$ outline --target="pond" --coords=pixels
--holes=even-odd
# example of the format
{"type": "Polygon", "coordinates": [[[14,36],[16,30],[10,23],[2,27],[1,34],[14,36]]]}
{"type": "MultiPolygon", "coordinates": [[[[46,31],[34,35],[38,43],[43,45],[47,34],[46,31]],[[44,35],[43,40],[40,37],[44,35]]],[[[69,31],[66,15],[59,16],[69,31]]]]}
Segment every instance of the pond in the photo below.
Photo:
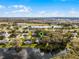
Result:
{"type": "Polygon", "coordinates": [[[0,48],[0,59],[49,59],[53,56],[52,55],[51,53],[45,53],[40,51],[40,49],[32,48],[23,48],[18,51],[14,48],[0,48]]]}

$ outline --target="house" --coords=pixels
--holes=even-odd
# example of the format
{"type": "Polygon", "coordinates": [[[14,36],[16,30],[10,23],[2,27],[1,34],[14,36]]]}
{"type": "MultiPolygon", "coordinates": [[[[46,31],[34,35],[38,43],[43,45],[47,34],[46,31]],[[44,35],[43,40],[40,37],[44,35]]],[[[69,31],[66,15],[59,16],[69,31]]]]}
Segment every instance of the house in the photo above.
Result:
{"type": "Polygon", "coordinates": [[[0,40],[0,44],[5,44],[9,42],[6,40],[0,40]]]}
{"type": "Polygon", "coordinates": [[[75,38],[77,35],[76,31],[75,33],[72,33],[75,38]]]}
{"type": "Polygon", "coordinates": [[[24,41],[24,44],[32,44],[32,41],[31,40],[28,40],[24,41]]]}

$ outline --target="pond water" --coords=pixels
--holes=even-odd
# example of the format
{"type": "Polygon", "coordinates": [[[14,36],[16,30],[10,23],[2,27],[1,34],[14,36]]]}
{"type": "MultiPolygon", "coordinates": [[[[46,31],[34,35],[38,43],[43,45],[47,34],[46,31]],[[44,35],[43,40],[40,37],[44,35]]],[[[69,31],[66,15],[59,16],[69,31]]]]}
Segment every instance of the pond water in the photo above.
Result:
{"type": "Polygon", "coordinates": [[[49,59],[53,56],[52,55],[51,53],[45,53],[40,51],[40,49],[30,48],[23,48],[19,51],[17,51],[13,48],[10,49],[6,48],[0,48],[0,59],[49,59]]]}

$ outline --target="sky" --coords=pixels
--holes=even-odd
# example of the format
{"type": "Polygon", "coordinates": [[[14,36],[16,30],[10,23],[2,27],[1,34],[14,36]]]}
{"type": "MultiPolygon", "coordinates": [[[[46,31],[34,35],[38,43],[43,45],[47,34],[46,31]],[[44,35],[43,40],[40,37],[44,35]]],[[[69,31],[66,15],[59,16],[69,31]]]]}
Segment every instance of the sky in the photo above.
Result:
{"type": "Polygon", "coordinates": [[[0,0],[0,17],[79,17],[79,0],[0,0]]]}

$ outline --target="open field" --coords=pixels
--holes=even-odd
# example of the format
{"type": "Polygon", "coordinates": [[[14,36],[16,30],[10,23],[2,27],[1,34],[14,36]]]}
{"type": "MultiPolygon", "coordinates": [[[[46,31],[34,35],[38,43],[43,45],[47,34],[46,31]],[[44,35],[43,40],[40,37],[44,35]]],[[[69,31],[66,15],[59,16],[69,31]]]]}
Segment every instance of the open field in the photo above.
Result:
{"type": "MultiPolygon", "coordinates": [[[[22,20],[18,21],[17,22],[16,18],[12,18],[13,19],[16,19],[14,20],[10,20],[11,19],[10,17],[9,20],[8,19],[7,21],[5,17],[5,19],[5,21],[1,20],[0,21],[1,21],[0,24],[0,48],[10,48],[14,47],[29,48],[36,48],[45,53],[49,53],[50,52],[51,54],[56,53],[56,55],[54,54],[55,56],[52,58],[57,58],[61,57],[59,58],[62,59],[61,56],[62,58],[60,51],[61,53],[64,49],[65,51],[65,53],[64,54],[68,52],[69,56],[73,55],[73,54],[77,55],[76,54],[78,55],[77,51],[78,53],[77,49],[79,49],[79,43],[78,45],[79,37],[79,23],[77,20],[73,20],[71,21],[67,20],[59,21],[62,19],[51,20],[47,19],[49,20],[42,20],[40,21],[38,20],[39,18],[36,20],[23,20],[23,17],[22,20]],[[73,52],[72,54],[69,52],[73,52]],[[73,21],[77,21],[78,22],[75,22],[73,21]],[[60,54],[60,55],[58,54],[59,52],[60,54]]],[[[67,56],[63,56],[64,59],[67,56]]],[[[76,58],[79,56],[74,57],[74,56],[72,57],[76,58]]],[[[17,19],[19,20],[18,17],[17,19]]]]}

